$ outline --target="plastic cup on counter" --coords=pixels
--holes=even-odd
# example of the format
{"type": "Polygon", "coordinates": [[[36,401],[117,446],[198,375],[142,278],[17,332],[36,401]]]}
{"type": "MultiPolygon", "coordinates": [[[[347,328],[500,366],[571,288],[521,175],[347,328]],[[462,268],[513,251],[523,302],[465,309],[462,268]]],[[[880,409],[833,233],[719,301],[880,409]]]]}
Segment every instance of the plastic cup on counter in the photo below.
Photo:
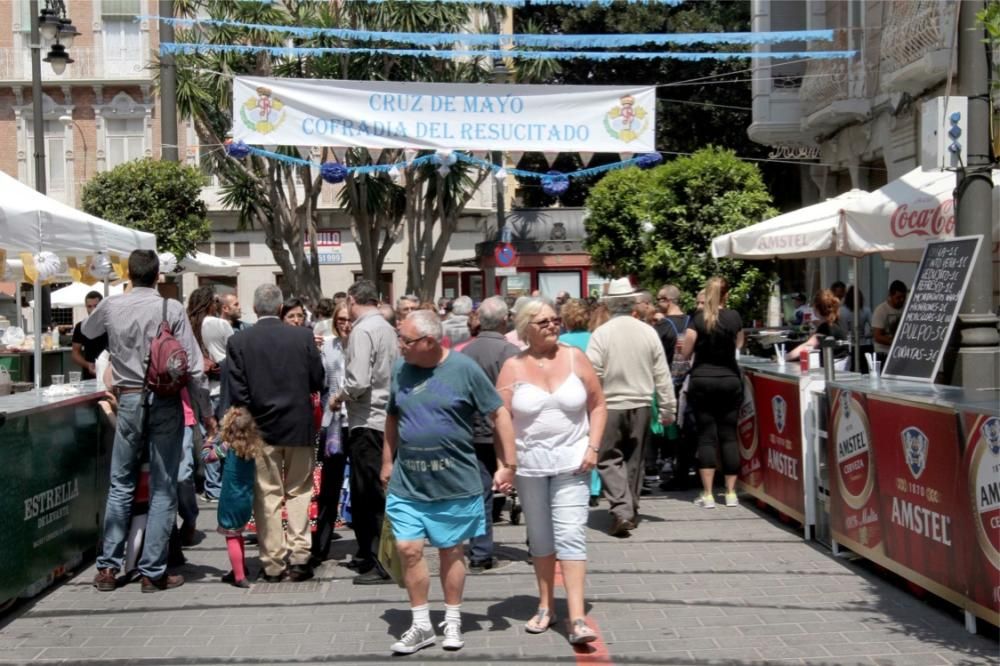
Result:
{"type": "Polygon", "coordinates": [[[869,383],[874,386],[880,385],[881,369],[882,361],[876,360],[870,365],[869,379],[869,383]]]}
{"type": "Polygon", "coordinates": [[[52,374],[51,377],[51,385],[63,385],[65,382],[65,374],[52,374]]]}
{"type": "Polygon", "coordinates": [[[69,382],[72,384],[79,384],[82,380],[82,371],[70,371],[68,374],[69,378],[69,382]]]}

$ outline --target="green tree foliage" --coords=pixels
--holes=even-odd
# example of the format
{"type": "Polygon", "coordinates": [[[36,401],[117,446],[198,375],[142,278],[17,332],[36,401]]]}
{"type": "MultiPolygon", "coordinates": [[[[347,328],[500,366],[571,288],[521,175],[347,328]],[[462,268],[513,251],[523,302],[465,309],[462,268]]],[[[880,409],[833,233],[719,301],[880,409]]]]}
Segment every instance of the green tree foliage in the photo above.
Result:
{"type": "Polygon", "coordinates": [[[653,291],[666,282],[678,285],[692,306],[695,295],[712,275],[725,276],[730,284],[730,304],[748,318],[760,316],[766,304],[771,268],[770,262],[747,262],[725,259],[717,261],[712,258],[710,249],[712,238],[739,229],[777,214],[757,166],[738,159],[732,151],[710,147],[696,152],[691,156],[678,158],[647,172],[629,169],[610,174],[593,188],[587,202],[587,247],[597,270],[608,275],[633,275],[653,291]]]}
{"type": "MultiPolygon", "coordinates": [[[[451,236],[466,204],[490,173],[458,163],[444,176],[432,167],[407,169],[401,183],[394,183],[386,173],[349,176],[338,199],[352,217],[352,231],[365,277],[376,281],[388,252],[407,229],[409,237],[407,291],[430,299],[451,236]]],[[[182,116],[192,120],[202,145],[219,147],[232,126],[232,75],[245,75],[350,80],[488,83],[494,76],[494,61],[486,57],[457,61],[395,56],[373,53],[303,57],[276,57],[265,53],[177,55],[178,103],[182,116]]],[[[256,156],[237,161],[216,150],[208,157],[206,166],[220,177],[224,204],[239,212],[241,224],[261,229],[292,293],[316,300],[321,296],[315,233],[320,192],[324,184],[316,170],[256,156]]],[[[174,0],[177,13],[186,17],[205,16],[245,23],[390,31],[464,32],[483,9],[459,4],[391,2],[320,3],[313,0],[283,0],[267,3],[230,0],[174,0]]],[[[177,31],[177,42],[315,47],[398,46],[390,43],[354,42],[333,37],[291,38],[284,34],[226,26],[198,25],[177,31]]],[[[380,154],[362,149],[350,149],[343,160],[349,166],[398,163],[405,158],[400,150],[384,150],[380,154]]],[[[511,72],[518,79],[549,75],[545,61],[511,72]]],[[[312,162],[334,161],[334,154],[325,148],[311,155],[312,162]]],[[[487,9],[487,21],[495,28],[499,19],[487,9]]],[[[297,148],[286,146],[277,150],[298,157],[297,148]]]]}
{"type": "Polygon", "coordinates": [[[124,226],[156,234],[158,250],[172,252],[179,260],[194,252],[198,243],[210,239],[210,230],[206,207],[200,196],[205,183],[204,177],[198,169],[173,162],[142,159],[122,164],[110,171],[98,174],[85,185],[82,194],[82,207],[85,212],[124,226]]]}
{"type": "MultiPolygon", "coordinates": [[[[751,121],[750,60],[684,62],[672,59],[640,60],[620,59],[605,61],[580,59],[564,61],[540,82],[552,84],[594,85],[657,85],[657,149],[664,152],[691,153],[710,144],[730,148],[743,157],[766,157],[769,148],[752,142],[745,132],[751,121]]],[[[725,0],[706,0],[669,7],[660,4],[614,3],[605,7],[595,3],[588,6],[531,5],[515,12],[515,32],[523,32],[528,24],[547,34],[571,34],[735,32],[750,30],[750,3],[725,0]]],[[[798,187],[797,165],[764,164],[764,178],[778,199],[798,196],[798,187]]],[[[683,46],[653,45],[627,50],[700,52],[749,50],[745,46],[696,44],[683,46]]],[[[523,204],[530,207],[553,205],[555,199],[544,194],[537,180],[525,179],[520,182],[523,204]]],[[[562,205],[577,206],[600,177],[573,180],[568,191],[559,198],[562,205]]],[[[553,168],[565,172],[581,168],[578,155],[561,154],[553,168]]],[[[521,163],[522,168],[545,172],[546,164],[540,153],[527,153],[521,163]]],[[[596,166],[621,160],[618,155],[597,154],[587,166],[596,166]]]]}

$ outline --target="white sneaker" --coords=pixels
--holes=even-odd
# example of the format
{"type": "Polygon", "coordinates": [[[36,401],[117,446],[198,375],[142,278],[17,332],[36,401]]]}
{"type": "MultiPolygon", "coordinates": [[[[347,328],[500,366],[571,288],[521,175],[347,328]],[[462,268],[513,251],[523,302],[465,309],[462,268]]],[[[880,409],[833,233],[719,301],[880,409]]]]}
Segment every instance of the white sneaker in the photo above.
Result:
{"type": "Polygon", "coordinates": [[[451,622],[445,621],[438,624],[439,628],[443,628],[444,639],[442,643],[442,647],[447,650],[458,650],[464,647],[464,642],[461,631],[461,627],[459,622],[451,622]]]}
{"type": "Polygon", "coordinates": [[[403,634],[399,641],[395,642],[391,647],[392,652],[399,654],[411,654],[435,643],[435,635],[432,627],[423,628],[413,625],[403,634]]]}
{"type": "Polygon", "coordinates": [[[698,498],[693,502],[698,506],[705,508],[711,509],[716,507],[716,504],[714,498],[711,494],[700,494],[698,498]]]}
{"type": "Polygon", "coordinates": [[[737,494],[735,492],[731,493],[725,493],[725,507],[735,507],[739,506],[739,502],[737,494]]]}

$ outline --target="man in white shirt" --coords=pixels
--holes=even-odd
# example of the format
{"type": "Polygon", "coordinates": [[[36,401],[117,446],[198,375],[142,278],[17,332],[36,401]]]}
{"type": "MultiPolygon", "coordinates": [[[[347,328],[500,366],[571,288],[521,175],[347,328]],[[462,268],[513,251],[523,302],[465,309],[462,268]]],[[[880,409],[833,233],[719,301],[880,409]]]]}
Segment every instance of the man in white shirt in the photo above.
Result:
{"type": "Polygon", "coordinates": [[[876,307],[872,316],[872,325],[874,349],[878,359],[884,363],[891,348],[892,342],[902,315],[902,309],[905,303],[908,289],[905,284],[898,280],[891,282],[887,299],[876,307]]]}
{"type": "Polygon", "coordinates": [[[608,407],[608,418],[600,448],[598,468],[605,494],[609,501],[612,520],[610,535],[624,538],[638,523],[645,448],[649,440],[651,417],[667,426],[675,419],[676,403],[671,375],[660,339],[652,327],[633,317],[638,292],[633,289],[627,277],[612,281],[604,300],[612,316],[610,320],[595,330],[588,344],[587,355],[602,383],[608,407]],[[650,414],[654,392],[657,397],[659,414],[650,414]]]}

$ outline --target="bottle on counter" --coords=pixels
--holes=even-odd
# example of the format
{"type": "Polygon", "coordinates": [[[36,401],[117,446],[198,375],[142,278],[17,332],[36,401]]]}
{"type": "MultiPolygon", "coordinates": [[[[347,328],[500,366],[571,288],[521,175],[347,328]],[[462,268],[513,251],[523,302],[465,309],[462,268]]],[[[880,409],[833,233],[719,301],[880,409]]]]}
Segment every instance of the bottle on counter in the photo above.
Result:
{"type": "Polygon", "coordinates": [[[43,333],[41,342],[43,351],[49,351],[53,349],[53,343],[52,330],[50,326],[45,333],[43,333]]]}

